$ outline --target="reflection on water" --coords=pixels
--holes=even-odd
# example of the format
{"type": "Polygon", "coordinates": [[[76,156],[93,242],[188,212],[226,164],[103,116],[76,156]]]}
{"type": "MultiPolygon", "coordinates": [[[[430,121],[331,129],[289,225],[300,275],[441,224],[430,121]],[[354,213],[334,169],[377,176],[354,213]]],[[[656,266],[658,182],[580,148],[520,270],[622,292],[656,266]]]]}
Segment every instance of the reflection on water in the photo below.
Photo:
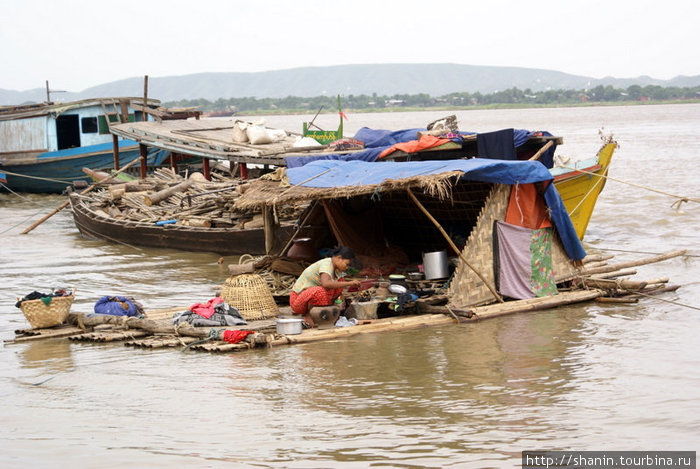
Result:
{"type": "MultiPolygon", "coordinates": [[[[641,280],[668,276],[683,288],[662,297],[674,303],[645,299],[634,305],[586,304],[465,324],[361,336],[334,341],[226,355],[128,348],[118,344],[82,344],[60,339],[0,347],[0,396],[4,402],[0,432],[0,465],[48,467],[59,461],[65,467],[177,466],[216,467],[232,464],[236,467],[514,467],[525,449],[623,450],[628,449],[695,449],[700,441],[700,355],[695,332],[700,326],[700,315],[681,304],[700,305],[697,256],[637,268],[641,280]]],[[[89,312],[97,299],[104,294],[132,294],[148,308],[180,306],[209,299],[226,278],[229,259],[219,266],[217,253],[194,253],[130,247],[80,238],[68,213],[59,213],[26,237],[13,228],[2,233],[3,266],[0,301],[0,338],[28,325],[13,301],[31,291],[75,285],[78,295],[72,310],[89,312]]],[[[670,106],[480,111],[460,111],[461,127],[481,131],[509,127],[549,130],[565,137],[564,154],[587,158],[598,150],[597,130],[602,126],[614,132],[621,144],[610,173],[613,177],[698,199],[698,169],[700,105],[670,106]]],[[[651,252],[688,248],[698,256],[699,208],[686,203],[679,212],[669,207],[674,199],[610,180],[600,198],[585,240],[586,247],[651,252]]],[[[64,201],[58,196],[26,196],[26,200],[0,193],[0,213],[7,227],[24,226],[64,201]]],[[[417,127],[443,116],[441,112],[354,115],[348,125],[382,128],[417,127]]],[[[298,131],[299,116],[271,116],[268,123],[298,131]]],[[[618,261],[640,256],[632,253],[616,252],[618,261]]]]}

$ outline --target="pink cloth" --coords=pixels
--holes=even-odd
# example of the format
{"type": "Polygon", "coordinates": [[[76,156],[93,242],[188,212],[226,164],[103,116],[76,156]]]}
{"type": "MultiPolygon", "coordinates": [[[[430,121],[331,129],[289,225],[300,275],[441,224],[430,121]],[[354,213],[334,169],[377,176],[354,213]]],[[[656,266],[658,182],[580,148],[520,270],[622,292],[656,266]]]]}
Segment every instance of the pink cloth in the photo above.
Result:
{"type": "Polygon", "coordinates": [[[224,302],[221,297],[216,297],[212,299],[203,304],[199,303],[190,306],[189,310],[207,319],[208,319],[213,315],[215,311],[214,307],[219,304],[224,302]]]}

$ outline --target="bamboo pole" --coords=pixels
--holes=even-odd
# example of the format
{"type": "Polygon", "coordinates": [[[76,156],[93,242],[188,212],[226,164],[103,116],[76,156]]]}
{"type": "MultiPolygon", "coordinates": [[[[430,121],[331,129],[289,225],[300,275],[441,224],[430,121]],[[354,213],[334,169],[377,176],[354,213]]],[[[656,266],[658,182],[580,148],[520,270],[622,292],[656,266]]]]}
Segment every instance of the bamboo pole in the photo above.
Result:
{"type": "Polygon", "coordinates": [[[534,161],[539,159],[545,151],[547,151],[553,145],[553,141],[551,140],[541,148],[530,158],[529,157],[529,161],[534,161]]]}
{"type": "MultiPolygon", "coordinates": [[[[137,162],[141,160],[141,158],[137,158],[122,168],[118,171],[84,189],[80,194],[81,195],[87,194],[100,185],[113,178],[124,171],[137,162]]],[[[69,200],[68,200],[39,220],[31,225],[19,234],[27,234],[39,225],[60,211],[64,208],[69,205],[69,200]]]]}
{"type": "Polygon", "coordinates": [[[409,196],[418,207],[430,220],[437,228],[449,244],[453,250],[459,257],[484,283],[499,303],[503,303],[504,301],[496,291],[494,287],[488,282],[486,278],[471,265],[466,259],[437,220],[430,214],[412,192],[410,188],[405,189],[409,196]]]}
{"type": "Polygon", "coordinates": [[[666,260],[686,254],[687,250],[678,250],[665,253],[659,255],[633,261],[623,262],[593,269],[583,269],[577,274],[572,275],[572,278],[577,277],[581,277],[590,275],[616,271],[632,267],[654,263],[666,260]]]}
{"type": "Polygon", "coordinates": [[[574,303],[589,301],[599,297],[605,293],[601,290],[585,290],[581,291],[560,293],[553,296],[514,301],[503,304],[497,304],[473,308],[474,317],[465,320],[471,322],[504,315],[522,312],[529,312],[538,310],[547,309],[574,303]]]}

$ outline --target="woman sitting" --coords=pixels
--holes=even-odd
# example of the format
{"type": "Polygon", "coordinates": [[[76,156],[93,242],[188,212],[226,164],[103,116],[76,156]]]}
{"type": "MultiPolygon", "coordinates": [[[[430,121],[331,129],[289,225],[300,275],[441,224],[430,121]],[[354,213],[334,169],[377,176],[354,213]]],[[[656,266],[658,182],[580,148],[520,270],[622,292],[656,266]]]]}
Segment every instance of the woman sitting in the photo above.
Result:
{"type": "Polygon", "coordinates": [[[314,322],[309,313],[312,307],[331,305],[341,294],[343,289],[352,286],[359,286],[361,281],[357,280],[348,282],[343,279],[344,273],[348,268],[355,255],[350,248],[341,246],[332,251],[331,256],[320,260],[307,267],[302,273],[293,286],[290,295],[290,305],[294,314],[303,315],[305,323],[314,328],[314,322]]]}

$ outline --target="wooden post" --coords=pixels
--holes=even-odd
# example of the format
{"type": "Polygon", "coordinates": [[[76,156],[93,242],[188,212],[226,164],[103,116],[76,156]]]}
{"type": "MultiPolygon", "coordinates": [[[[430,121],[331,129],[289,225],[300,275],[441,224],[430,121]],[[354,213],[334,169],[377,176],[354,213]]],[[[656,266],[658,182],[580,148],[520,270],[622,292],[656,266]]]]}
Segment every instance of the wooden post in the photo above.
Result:
{"type": "Polygon", "coordinates": [[[140,177],[145,180],[147,173],[147,147],[144,143],[139,143],[139,152],[142,159],[141,161],[140,170],[140,177]]]}
{"type": "Polygon", "coordinates": [[[248,179],[247,167],[246,163],[240,163],[240,167],[239,165],[240,171],[241,179],[246,180],[248,179]]]}
{"type": "Polygon", "coordinates": [[[147,114],[146,109],[148,105],[148,75],[144,75],[144,90],[143,111],[143,122],[147,121],[147,114]]]}
{"type": "Polygon", "coordinates": [[[275,232],[276,224],[274,220],[273,207],[269,205],[265,205],[263,208],[263,224],[265,244],[265,250],[268,255],[271,253],[274,247],[275,236],[275,232]]]}
{"type": "Polygon", "coordinates": [[[115,171],[120,169],[120,158],[119,154],[118,137],[116,134],[112,134],[113,148],[114,167],[115,171]]]}
{"type": "Polygon", "coordinates": [[[128,100],[124,99],[120,99],[121,115],[121,123],[125,123],[129,122],[128,104],[128,100]]]}
{"type": "Polygon", "coordinates": [[[211,181],[210,164],[209,159],[204,157],[202,159],[202,171],[205,178],[209,181],[211,181]]]}
{"type": "Polygon", "coordinates": [[[473,267],[466,259],[436,219],[429,213],[412,192],[410,188],[407,188],[407,193],[413,201],[418,207],[431,221],[435,225],[446,240],[453,250],[468,267],[478,276],[487,287],[496,299],[501,303],[505,302],[496,291],[494,287],[486,280],[484,276],[473,267]]]}

